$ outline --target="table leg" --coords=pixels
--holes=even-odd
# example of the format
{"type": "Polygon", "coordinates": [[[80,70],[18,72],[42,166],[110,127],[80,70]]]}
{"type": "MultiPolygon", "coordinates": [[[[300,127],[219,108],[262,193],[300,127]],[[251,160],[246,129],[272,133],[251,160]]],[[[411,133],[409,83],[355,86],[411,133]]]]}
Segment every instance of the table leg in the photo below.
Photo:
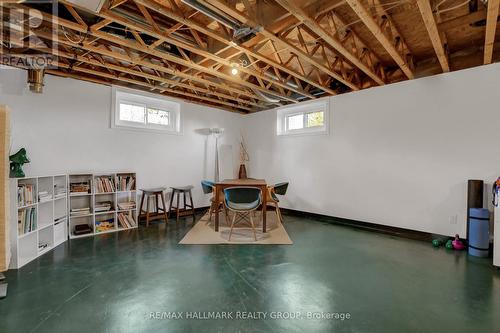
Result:
{"type": "Polygon", "coordinates": [[[266,233],[266,229],[267,215],[266,211],[267,205],[267,185],[261,188],[263,204],[262,202],[262,217],[263,229],[263,233],[266,233]]]}
{"type": "Polygon", "coordinates": [[[219,196],[220,188],[217,186],[216,185],[214,194],[215,198],[215,217],[214,224],[215,232],[218,232],[219,230],[219,202],[220,200],[219,196]]]}

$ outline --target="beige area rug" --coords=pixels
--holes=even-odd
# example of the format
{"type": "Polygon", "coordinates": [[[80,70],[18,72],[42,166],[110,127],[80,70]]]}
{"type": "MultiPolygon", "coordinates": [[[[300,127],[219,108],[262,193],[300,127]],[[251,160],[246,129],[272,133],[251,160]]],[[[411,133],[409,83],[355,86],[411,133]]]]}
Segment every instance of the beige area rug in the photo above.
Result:
{"type": "Polygon", "coordinates": [[[214,232],[214,214],[210,222],[209,219],[208,211],[185,236],[178,244],[266,244],[271,245],[275,244],[284,245],[289,245],[293,244],[285,229],[281,224],[277,223],[277,218],[274,211],[267,211],[267,233],[262,233],[262,224],[261,213],[257,212],[254,220],[256,231],[257,241],[255,241],[252,229],[246,222],[241,221],[235,225],[231,239],[229,242],[230,223],[226,223],[224,214],[220,212],[219,227],[219,232],[214,232]]]}

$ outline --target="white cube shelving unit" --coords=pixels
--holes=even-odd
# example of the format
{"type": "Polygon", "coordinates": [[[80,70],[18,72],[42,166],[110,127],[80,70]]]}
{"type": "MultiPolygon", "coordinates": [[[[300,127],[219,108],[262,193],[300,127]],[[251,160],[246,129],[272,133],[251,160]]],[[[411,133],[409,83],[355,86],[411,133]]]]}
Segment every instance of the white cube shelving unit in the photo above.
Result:
{"type": "Polygon", "coordinates": [[[118,172],[120,173],[78,174],[71,174],[68,176],[69,186],[69,235],[70,239],[85,237],[101,234],[137,228],[137,200],[136,187],[137,181],[135,173],[127,172],[118,172]],[[88,184],[88,191],[77,193],[71,191],[71,184],[75,183],[88,184]],[[85,224],[90,227],[91,232],[79,235],[75,234],[75,225],[85,224]],[[125,214],[131,216],[133,223],[129,226],[123,226],[119,219],[119,214],[125,214]],[[103,211],[96,211],[96,207],[103,202],[110,203],[110,209],[103,211]],[[111,188],[103,188],[99,186],[99,179],[108,179],[111,184],[111,188]],[[132,186],[122,188],[120,180],[124,178],[129,181],[133,179],[132,186]],[[134,202],[133,208],[121,209],[119,205],[128,202],[134,202]],[[89,208],[87,213],[72,214],[73,209],[84,209],[89,208]],[[102,227],[106,225],[109,227],[102,227]]]}
{"type": "Polygon", "coordinates": [[[11,198],[10,202],[11,220],[10,236],[11,240],[11,252],[12,256],[10,268],[18,269],[34,259],[56,247],[68,239],[67,217],[68,219],[67,200],[68,184],[66,175],[17,178],[10,180],[10,188],[11,198]],[[23,199],[18,193],[18,188],[30,188],[30,200],[23,199]],[[26,215],[31,216],[30,223],[25,228],[26,215]],[[39,193],[45,194],[40,197],[39,193]]]}

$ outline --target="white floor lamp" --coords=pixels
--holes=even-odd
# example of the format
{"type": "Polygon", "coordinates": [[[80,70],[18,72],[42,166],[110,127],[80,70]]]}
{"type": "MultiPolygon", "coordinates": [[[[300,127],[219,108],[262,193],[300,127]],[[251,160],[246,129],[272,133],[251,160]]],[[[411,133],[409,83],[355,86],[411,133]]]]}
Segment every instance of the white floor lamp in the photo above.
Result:
{"type": "Polygon", "coordinates": [[[224,128],[211,128],[210,130],[210,134],[212,134],[215,138],[215,175],[214,179],[215,183],[220,181],[219,176],[219,167],[218,148],[218,139],[222,136],[224,132],[224,128]]]}

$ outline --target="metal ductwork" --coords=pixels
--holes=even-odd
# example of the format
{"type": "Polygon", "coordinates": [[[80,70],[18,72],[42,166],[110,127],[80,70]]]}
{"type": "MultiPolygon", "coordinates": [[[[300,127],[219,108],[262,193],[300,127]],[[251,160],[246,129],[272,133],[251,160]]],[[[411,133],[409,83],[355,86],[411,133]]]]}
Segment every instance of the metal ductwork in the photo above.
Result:
{"type": "Polygon", "coordinates": [[[243,25],[231,17],[227,15],[223,15],[210,8],[202,2],[195,0],[180,0],[185,4],[195,9],[209,17],[231,29],[233,29],[234,33],[233,38],[236,40],[246,40],[250,36],[255,35],[256,30],[248,26],[243,25]]]}
{"type": "Polygon", "coordinates": [[[28,69],[28,79],[27,79],[30,91],[34,92],[35,93],[41,93],[43,92],[44,80],[44,69],[28,69]]]}
{"type": "Polygon", "coordinates": [[[265,75],[270,78],[274,80],[283,82],[285,84],[290,87],[295,89],[299,89],[299,86],[294,82],[290,80],[284,81],[279,78],[274,74],[266,71],[264,74],[265,75]]]}
{"type": "Polygon", "coordinates": [[[266,102],[274,104],[280,104],[281,99],[263,93],[258,90],[254,89],[251,90],[258,96],[265,100],[266,102]]]}
{"type": "Polygon", "coordinates": [[[231,29],[236,30],[240,28],[239,23],[232,19],[233,18],[226,17],[216,12],[205,5],[196,0],[180,0],[185,4],[201,12],[207,16],[215,20],[231,29]]]}
{"type": "Polygon", "coordinates": [[[78,7],[83,8],[95,13],[99,13],[101,10],[106,0],[68,0],[66,1],[78,7]]]}

